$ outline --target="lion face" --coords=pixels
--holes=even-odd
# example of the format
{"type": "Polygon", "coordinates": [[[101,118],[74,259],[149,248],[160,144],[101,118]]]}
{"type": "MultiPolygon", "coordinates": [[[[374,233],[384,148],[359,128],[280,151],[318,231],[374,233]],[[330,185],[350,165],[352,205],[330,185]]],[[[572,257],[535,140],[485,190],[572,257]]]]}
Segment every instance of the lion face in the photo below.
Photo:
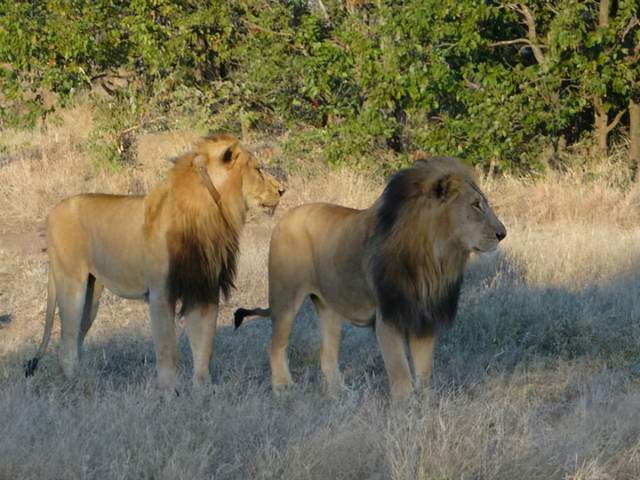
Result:
{"type": "Polygon", "coordinates": [[[392,192],[396,198],[414,198],[413,204],[420,211],[424,225],[429,225],[428,237],[456,245],[467,252],[487,252],[495,250],[499,242],[506,237],[506,228],[492,210],[485,196],[476,183],[472,170],[457,159],[449,157],[434,157],[427,159],[418,159],[415,163],[414,168],[405,170],[395,176],[396,190],[402,191],[402,195],[392,192]]]}
{"type": "Polygon", "coordinates": [[[206,158],[207,170],[215,185],[223,185],[229,182],[235,186],[241,188],[245,206],[258,206],[266,208],[273,212],[284,192],[284,186],[273,176],[261,169],[255,157],[245,150],[236,138],[230,135],[220,134],[206,138],[199,146],[199,150],[206,158]]]}
{"type": "Polygon", "coordinates": [[[254,157],[247,154],[247,159],[243,174],[243,192],[246,202],[251,205],[255,205],[270,209],[272,213],[285,190],[283,185],[273,176],[259,167],[258,163],[254,157]]]}
{"type": "Polygon", "coordinates": [[[493,211],[481,190],[472,181],[464,179],[460,183],[458,194],[451,204],[451,221],[453,228],[454,234],[462,245],[469,251],[473,251],[478,253],[494,251],[497,247],[498,243],[506,237],[506,228],[493,211]]]}

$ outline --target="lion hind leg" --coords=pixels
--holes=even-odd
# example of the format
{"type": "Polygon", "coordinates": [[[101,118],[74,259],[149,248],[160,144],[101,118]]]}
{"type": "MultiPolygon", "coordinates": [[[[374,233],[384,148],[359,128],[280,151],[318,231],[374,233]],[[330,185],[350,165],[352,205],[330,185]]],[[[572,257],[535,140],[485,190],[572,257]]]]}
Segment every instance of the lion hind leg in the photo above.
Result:
{"type": "Polygon", "coordinates": [[[101,295],[103,291],[103,284],[92,275],[90,274],[88,279],[85,302],[83,312],[80,331],[79,344],[79,348],[81,348],[85,338],[97,315],[101,295]]]}
{"type": "Polygon", "coordinates": [[[62,281],[57,280],[58,288],[58,300],[61,322],[61,337],[59,355],[64,373],[67,378],[73,378],[77,372],[79,360],[79,350],[81,343],[80,332],[87,291],[87,284],[76,279],[66,278],[62,281]]]}
{"type": "Polygon", "coordinates": [[[393,400],[403,400],[407,398],[411,395],[413,387],[412,386],[411,375],[404,346],[404,336],[396,327],[385,322],[379,312],[376,315],[376,321],[375,328],[378,341],[381,348],[384,362],[388,375],[391,389],[391,393],[393,400]]]}
{"type": "Polygon", "coordinates": [[[321,346],[320,357],[321,369],[326,380],[328,389],[331,394],[337,393],[343,387],[343,378],[338,366],[339,354],[342,329],[342,317],[334,311],[327,307],[324,302],[315,296],[312,296],[317,313],[320,321],[321,329],[321,346]]]}
{"type": "Polygon", "coordinates": [[[295,317],[304,300],[306,293],[302,291],[296,291],[281,295],[276,300],[272,295],[271,302],[272,336],[270,348],[270,361],[272,377],[272,386],[275,392],[277,392],[293,384],[288,362],[288,344],[295,317]]]}
{"type": "Polygon", "coordinates": [[[194,375],[193,382],[198,387],[202,387],[211,382],[210,364],[214,350],[214,341],[216,332],[218,311],[218,306],[214,304],[205,306],[195,307],[185,315],[185,319],[186,329],[193,355],[194,375]]]}
{"type": "Polygon", "coordinates": [[[272,323],[272,336],[270,348],[270,360],[273,390],[277,393],[293,383],[288,363],[288,345],[295,317],[305,298],[313,292],[314,280],[313,276],[314,268],[311,243],[306,236],[300,236],[299,232],[295,230],[290,231],[291,227],[287,221],[283,220],[273,233],[270,246],[269,257],[269,307],[272,323]]]}

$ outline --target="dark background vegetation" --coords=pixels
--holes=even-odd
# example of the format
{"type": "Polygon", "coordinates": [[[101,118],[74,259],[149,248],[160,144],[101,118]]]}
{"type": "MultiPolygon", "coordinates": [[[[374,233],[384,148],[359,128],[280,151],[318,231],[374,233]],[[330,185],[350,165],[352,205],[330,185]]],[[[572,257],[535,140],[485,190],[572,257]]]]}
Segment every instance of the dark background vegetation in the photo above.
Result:
{"type": "Polygon", "coordinates": [[[128,132],[139,129],[166,129],[188,124],[204,130],[221,128],[241,133],[257,128],[273,133],[291,131],[298,145],[309,143],[323,147],[327,161],[367,166],[382,159],[368,154],[380,150],[401,154],[389,157],[402,159],[417,148],[436,154],[454,154],[492,170],[533,170],[577,161],[571,146],[588,144],[593,157],[604,158],[612,141],[624,144],[630,138],[629,156],[633,164],[640,158],[640,7],[637,0],[563,1],[536,0],[516,3],[502,1],[262,0],[71,0],[29,1],[0,0],[0,126],[34,125],[60,106],[72,102],[79,92],[90,90],[103,113],[93,138],[97,154],[117,163],[126,147],[128,132]]]}

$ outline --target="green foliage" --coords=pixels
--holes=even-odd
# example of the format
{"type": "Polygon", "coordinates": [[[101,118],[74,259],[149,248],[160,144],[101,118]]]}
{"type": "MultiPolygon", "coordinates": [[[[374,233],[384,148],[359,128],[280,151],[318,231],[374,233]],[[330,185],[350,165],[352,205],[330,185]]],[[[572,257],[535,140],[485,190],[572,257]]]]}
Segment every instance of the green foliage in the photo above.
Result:
{"type": "Polygon", "coordinates": [[[94,158],[99,164],[105,164],[114,168],[118,168],[121,160],[126,159],[129,152],[126,152],[131,137],[130,133],[135,133],[134,130],[149,123],[153,123],[155,119],[150,118],[150,114],[153,110],[152,105],[143,96],[129,90],[122,92],[118,92],[113,98],[98,100],[96,104],[96,111],[93,128],[88,139],[88,147],[94,158]]]}
{"type": "MultiPolygon", "coordinates": [[[[325,0],[326,16],[313,0],[258,0],[206,2],[202,0],[145,0],[125,1],[51,0],[47,2],[0,1],[0,90],[3,96],[0,118],[5,124],[31,123],[48,108],[42,92],[52,91],[63,105],[81,88],[88,88],[98,76],[123,69],[133,76],[131,95],[145,100],[156,115],[171,113],[171,122],[187,119],[199,128],[229,128],[234,130],[253,125],[286,125],[295,132],[313,128],[329,163],[370,164],[373,151],[390,150],[403,154],[420,149],[436,154],[456,154],[473,163],[500,165],[503,169],[542,168],[541,152],[561,139],[569,143],[579,141],[593,127],[593,107],[597,98],[612,116],[625,110],[630,96],[640,96],[640,7],[635,0],[613,2],[608,27],[598,26],[598,2],[533,0],[516,3],[465,0],[368,2],[349,12],[341,0],[325,0]]],[[[112,125],[113,132],[133,126],[127,122],[141,120],[125,117],[123,125],[112,125]]]]}

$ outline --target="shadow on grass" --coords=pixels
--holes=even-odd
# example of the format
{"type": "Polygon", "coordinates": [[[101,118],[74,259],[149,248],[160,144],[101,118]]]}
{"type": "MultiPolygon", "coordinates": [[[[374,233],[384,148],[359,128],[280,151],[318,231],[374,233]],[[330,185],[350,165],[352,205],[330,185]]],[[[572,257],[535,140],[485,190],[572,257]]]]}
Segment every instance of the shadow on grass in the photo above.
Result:
{"type": "MultiPolygon", "coordinates": [[[[155,357],[149,324],[116,329],[106,335],[95,335],[90,331],[85,342],[80,364],[80,376],[86,378],[97,378],[98,382],[117,389],[146,383],[155,376],[155,357]]],[[[270,372],[267,352],[271,334],[271,321],[267,319],[246,322],[241,329],[236,330],[230,326],[220,326],[215,337],[215,350],[212,365],[213,383],[219,385],[229,382],[268,389],[270,385],[270,372]]],[[[299,312],[292,334],[289,354],[291,370],[295,381],[314,390],[320,390],[324,387],[319,366],[319,331],[312,303],[307,300],[299,312]]],[[[348,381],[372,383],[372,379],[384,369],[375,341],[375,335],[371,329],[345,326],[342,345],[341,367],[345,372],[348,381]]],[[[33,382],[46,390],[46,385],[66,382],[56,354],[60,340],[55,334],[33,378],[33,382]]],[[[0,370],[5,372],[3,376],[9,381],[22,382],[24,377],[24,363],[35,354],[37,347],[35,343],[22,346],[0,357],[0,370]]],[[[180,331],[178,337],[181,381],[189,382],[193,371],[190,346],[185,331],[180,331]]]]}
{"type": "Polygon", "coordinates": [[[462,295],[461,306],[455,325],[441,336],[436,355],[436,374],[440,382],[464,383],[469,380],[475,381],[491,372],[511,371],[517,366],[526,366],[532,362],[566,360],[585,358],[615,368],[621,368],[634,375],[640,374],[640,272],[619,274],[604,282],[596,282],[572,289],[553,287],[538,287],[527,284],[524,274],[514,262],[498,252],[490,261],[482,260],[471,266],[462,295]]]}
{"type": "MultiPolygon", "coordinates": [[[[435,354],[434,376],[435,386],[476,384],[484,379],[488,372],[508,372],[519,366],[525,367],[532,362],[587,358],[640,376],[640,304],[637,299],[640,291],[640,273],[620,275],[603,284],[596,284],[572,291],[560,288],[538,288],[527,285],[524,275],[510,259],[499,252],[492,256],[472,262],[465,281],[458,317],[453,327],[440,335],[435,354]]],[[[90,331],[81,367],[89,375],[114,386],[147,381],[155,372],[153,346],[148,328],[117,329],[110,337],[93,338],[90,331]]],[[[271,334],[271,322],[267,318],[247,322],[237,331],[227,325],[218,329],[212,370],[215,385],[231,382],[268,388],[270,374],[267,351],[271,334]]],[[[386,390],[387,379],[373,330],[344,325],[339,363],[347,384],[355,388],[364,383],[386,390]]],[[[319,330],[311,302],[306,301],[296,319],[290,347],[290,365],[294,380],[315,390],[323,387],[319,366],[319,330]]],[[[15,351],[0,361],[10,377],[22,376],[22,363],[36,350],[32,346],[15,351]]],[[[192,374],[191,354],[186,336],[181,333],[179,343],[183,379],[188,380],[192,374]]],[[[37,375],[62,376],[55,353],[55,339],[37,375]]]]}

